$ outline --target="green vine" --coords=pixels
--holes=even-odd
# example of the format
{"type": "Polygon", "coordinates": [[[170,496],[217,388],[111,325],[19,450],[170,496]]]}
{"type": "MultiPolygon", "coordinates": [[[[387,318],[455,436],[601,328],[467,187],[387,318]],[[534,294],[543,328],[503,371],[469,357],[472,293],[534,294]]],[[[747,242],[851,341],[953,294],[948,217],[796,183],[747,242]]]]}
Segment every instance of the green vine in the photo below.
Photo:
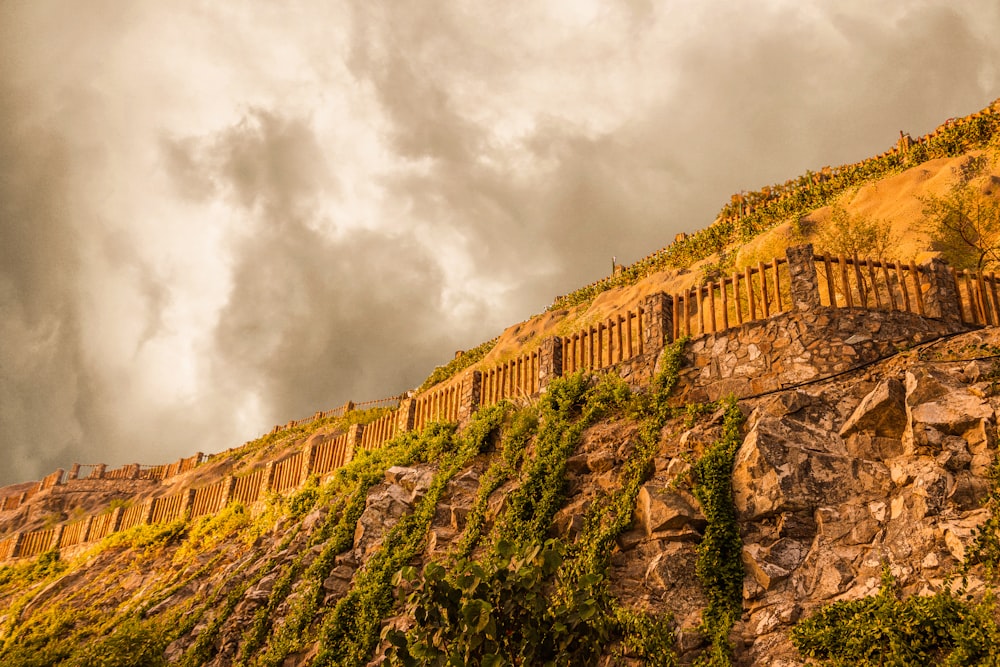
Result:
{"type": "Polygon", "coordinates": [[[440,464],[427,492],[411,513],[402,517],[385,536],[379,548],[356,574],[353,587],[336,605],[323,623],[320,634],[320,650],[313,664],[319,667],[327,665],[365,665],[378,640],[381,621],[392,607],[392,579],[395,572],[417,555],[423,547],[438,502],[449,480],[483,449],[499,427],[504,416],[504,405],[498,405],[479,411],[463,434],[455,436],[454,425],[434,423],[421,433],[421,460],[440,464]]]}
{"type": "Polygon", "coordinates": [[[721,435],[692,467],[694,481],[693,492],[707,520],[707,526],[703,537],[697,548],[696,574],[702,583],[708,600],[708,605],[702,615],[703,630],[710,642],[710,647],[699,658],[697,664],[718,667],[732,664],[732,649],[728,636],[742,609],[742,585],[744,573],[741,557],[742,545],[732,493],[732,475],[736,452],[742,441],[741,429],[744,417],[735,399],[730,398],[722,404],[725,408],[721,435]]]}

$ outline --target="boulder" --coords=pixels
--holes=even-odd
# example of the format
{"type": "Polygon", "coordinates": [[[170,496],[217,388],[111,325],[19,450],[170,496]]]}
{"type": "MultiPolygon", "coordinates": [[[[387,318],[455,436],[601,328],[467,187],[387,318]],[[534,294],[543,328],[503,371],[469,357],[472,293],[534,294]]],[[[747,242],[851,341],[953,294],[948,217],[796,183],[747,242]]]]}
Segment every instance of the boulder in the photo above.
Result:
{"type": "Polygon", "coordinates": [[[982,451],[992,444],[995,422],[994,410],[986,399],[971,393],[961,381],[938,371],[918,366],[906,372],[906,408],[908,423],[902,439],[905,453],[937,455],[941,451],[946,436],[957,436],[965,439],[972,454],[982,451]]]}
{"type": "Polygon", "coordinates": [[[856,432],[868,432],[873,436],[896,439],[901,438],[906,428],[907,418],[905,402],[906,392],[903,383],[893,377],[880,382],[862,401],[838,432],[845,438],[856,432]]]}
{"type": "Polygon", "coordinates": [[[706,522],[702,514],[696,509],[676,491],[671,491],[646,483],[639,491],[634,512],[634,520],[644,531],[647,536],[662,531],[674,531],[688,527],[703,528],[706,522]]]}

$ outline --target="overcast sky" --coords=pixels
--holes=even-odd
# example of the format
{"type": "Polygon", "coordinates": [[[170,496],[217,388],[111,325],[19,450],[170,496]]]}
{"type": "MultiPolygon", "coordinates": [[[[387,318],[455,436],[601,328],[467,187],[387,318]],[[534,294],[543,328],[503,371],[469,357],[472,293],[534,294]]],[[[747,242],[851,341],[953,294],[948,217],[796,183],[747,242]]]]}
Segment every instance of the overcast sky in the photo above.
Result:
{"type": "Polygon", "coordinates": [[[158,463],[238,445],[281,423],[342,404],[394,394],[419,384],[434,366],[546,307],[553,297],[605,275],[613,254],[626,264],[711,221],[731,194],[882,152],[905,130],[917,137],[950,117],[973,113],[1000,95],[1000,4],[993,0],[816,1],[554,2],[200,2],[193,0],[3,0],[0,11],[0,484],[34,479],[70,463],[158,463]]]}

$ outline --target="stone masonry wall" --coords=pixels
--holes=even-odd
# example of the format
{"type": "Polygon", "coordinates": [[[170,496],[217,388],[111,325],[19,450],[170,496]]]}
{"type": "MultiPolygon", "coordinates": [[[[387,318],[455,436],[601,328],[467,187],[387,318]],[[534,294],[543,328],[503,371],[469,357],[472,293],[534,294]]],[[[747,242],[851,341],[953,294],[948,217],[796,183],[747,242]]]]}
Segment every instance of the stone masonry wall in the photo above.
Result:
{"type": "Polygon", "coordinates": [[[968,326],[954,321],[924,318],[913,313],[820,307],[803,312],[784,313],[766,320],[752,322],[720,333],[703,336],[691,342],[686,351],[689,364],[682,372],[683,384],[688,385],[688,400],[714,400],[731,394],[740,397],[755,395],[827,376],[888,356],[902,349],[955,332],[968,330],[968,326]]]}

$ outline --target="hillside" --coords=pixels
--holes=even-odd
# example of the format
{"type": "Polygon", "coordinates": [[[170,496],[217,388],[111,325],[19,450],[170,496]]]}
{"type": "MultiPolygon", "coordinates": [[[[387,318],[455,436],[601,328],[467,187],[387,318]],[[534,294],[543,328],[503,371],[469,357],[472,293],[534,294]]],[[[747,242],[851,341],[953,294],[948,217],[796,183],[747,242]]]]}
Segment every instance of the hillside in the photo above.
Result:
{"type": "Polygon", "coordinates": [[[1000,292],[994,275],[956,271],[930,250],[922,222],[922,198],[945,194],[968,156],[997,155],[992,133],[943,157],[919,156],[964,123],[1000,125],[998,105],[865,163],[735,198],[714,223],[519,324],[438,374],[422,391],[368,405],[348,405],[288,424],[234,450],[160,466],[80,467],[0,491],[0,665],[44,665],[689,664],[998,664],[1000,640],[995,596],[1000,559],[1000,470],[996,459],[1000,366],[1000,292]],[[837,257],[817,245],[834,209],[886,221],[900,240],[887,258],[837,257]]]}

